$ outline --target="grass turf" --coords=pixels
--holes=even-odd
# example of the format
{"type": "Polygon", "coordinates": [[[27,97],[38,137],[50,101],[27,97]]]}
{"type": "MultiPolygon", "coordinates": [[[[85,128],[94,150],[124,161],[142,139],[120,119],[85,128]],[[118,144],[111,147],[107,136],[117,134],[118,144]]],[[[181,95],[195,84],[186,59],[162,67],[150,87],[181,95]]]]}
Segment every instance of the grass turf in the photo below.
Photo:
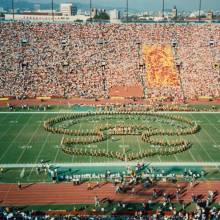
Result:
{"type": "MultiPolygon", "coordinates": [[[[117,160],[99,157],[72,156],[64,153],[60,150],[59,146],[62,135],[54,134],[45,131],[42,125],[44,120],[56,116],[46,113],[34,113],[24,114],[13,112],[15,113],[0,113],[0,164],[15,163],[38,163],[43,158],[45,161],[67,163],[72,162],[111,162],[117,160]]],[[[183,153],[170,156],[156,156],[144,159],[148,162],[220,162],[220,114],[216,113],[190,113],[188,114],[182,114],[183,116],[198,122],[202,128],[200,132],[194,135],[185,137],[193,144],[191,149],[183,153]]],[[[142,142],[140,137],[136,136],[118,136],[115,142],[109,138],[108,140],[97,144],[98,148],[113,149],[123,148],[121,146],[126,145],[130,148],[139,150],[144,148],[146,144],[142,142]]],[[[96,124],[95,120],[77,124],[78,128],[93,128],[96,124]]],[[[159,128],[164,127],[166,130],[167,124],[158,124],[159,128]]],[[[111,119],[109,120],[104,120],[104,123],[111,123],[111,119]]],[[[129,122],[135,123],[139,123],[137,119],[129,122]]]]}

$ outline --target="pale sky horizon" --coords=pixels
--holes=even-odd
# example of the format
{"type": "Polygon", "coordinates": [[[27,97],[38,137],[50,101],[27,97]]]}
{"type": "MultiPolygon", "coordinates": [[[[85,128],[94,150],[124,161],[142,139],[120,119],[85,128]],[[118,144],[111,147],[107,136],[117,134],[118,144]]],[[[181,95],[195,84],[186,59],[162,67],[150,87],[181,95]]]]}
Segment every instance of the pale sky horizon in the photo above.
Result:
{"type": "MultiPolygon", "coordinates": [[[[160,10],[162,6],[162,0],[129,0],[129,7],[130,9],[139,10],[160,10]]],[[[165,0],[165,8],[168,9],[172,8],[175,4],[179,10],[194,10],[198,9],[199,5],[199,0],[165,0]]],[[[126,0],[92,0],[92,3],[93,7],[101,7],[106,8],[104,7],[119,8],[125,8],[126,6],[126,0]]],[[[220,11],[220,0],[202,0],[202,9],[205,10],[216,10],[220,11]]],[[[62,2],[73,2],[85,4],[89,5],[89,0],[53,0],[55,1],[53,2],[58,4],[62,2]]],[[[27,0],[30,2],[43,3],[47,3],[52,1],[50,0],[27,0]]]]}

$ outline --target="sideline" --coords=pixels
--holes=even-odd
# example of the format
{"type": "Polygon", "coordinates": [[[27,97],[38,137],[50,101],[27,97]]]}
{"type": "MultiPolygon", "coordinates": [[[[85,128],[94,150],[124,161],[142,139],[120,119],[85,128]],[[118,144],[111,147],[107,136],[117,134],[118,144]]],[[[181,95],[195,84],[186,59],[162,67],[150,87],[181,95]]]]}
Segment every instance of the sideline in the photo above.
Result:
{"type": "MultiPolygon", "coordinates": [[[[81,162],[83,163],[49,163],[49,165],[61,167],[118,167],[130,166],[134,166],[138,163],[136,162],[115,162],[107,163],[109,162],[103,163],[85,163],[81,162]]],[[[165,167],[169,167],[174,166],[181,167],[190,166],[195,167],[193,166],[199,167],[203,166],[210,167],[216,167],[220,166],[220,162],[153,162],[151,163],[146,161],[146,163],[150,165],[150,166],[165,167]]],[[[40,163],[20,163],[16,164],[0,164],[0,167],[5,168],[32,168],[37,167],[43,165],[40,163]]]]}
{"type": "MultiPolygon", "coordinates": [[[[79,112],[69,111],[65,111],[47,112],[48,111],[34,112],[35,111],[31,112],[30,111],[24,112],[1,112],[0,110],[0,114],[79,114],[84,113],[82,114],[91,113],[110,113],[108,112],[93,112],[89,111],[83,112],[85,111],[79,112]]],[[[147,111],[147,113],[156,113],[160,114],[167,113],[172,114],[170,113],[181,114],[218,114],[220,113],[218,110],[218,112],[200,111],[197,112],[193,111],[187,111],[189,112],[181,111],[161,111],[155,112],[151,111],[147,111]]],[[[143,111],[137,112],[139,111],[135,112],[132,113],[142,113],[146,111],[143,111]]],[[[113,113],[127,113],[125,112],[110,112],[113,113]]]]}

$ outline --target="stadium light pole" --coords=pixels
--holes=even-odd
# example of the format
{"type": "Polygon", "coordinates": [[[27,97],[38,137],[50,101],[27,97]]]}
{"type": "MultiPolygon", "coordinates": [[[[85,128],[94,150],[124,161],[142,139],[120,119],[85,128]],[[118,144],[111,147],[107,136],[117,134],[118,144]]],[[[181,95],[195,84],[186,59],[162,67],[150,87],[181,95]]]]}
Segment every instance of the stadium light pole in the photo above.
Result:
{"type": "Polygon", "coordinates": [[[128,24],[128,9],[129,5],[128,0],[126,0],[126,20],[128,24]]]}
{"type": "Polygon", "coordinates": [[[14,21],[14,0],[12,0],[12,7],[13,19],[14,21]]]}
{"type": "Polygon", "coordinates": [[[92,15],[92,13],[91,15],[92,5],[92,0],[90,0],[90,20],[92,15]]]}
{"type": "Polygon", "coordinates": [[[183,95],[183,103],[186,103],[186,98],[185,93],[183,87],[181,75],[182,62],[178,63],[177,62],[176,66],[179,76],[181,90],[183,95]]]}
{"type": "Polygon", "coordinates": [[[199,21],[201,21],[201,10],[202,0],[199,0],[199,21]]]}
{"type": "Polygon", "coordinates": [[[52,0],[51,5],[51,9],[52,11],[51,10],[52,14],[52,19],[54,22],[54,0],[52,0]]]}
{"type": "Polygon", "coordinates": [[[104,61],[103,60],[101,64],[102,70],[102,76],[104,77],[103,82],[103,89],[105,94],[105,98],[106,100],[108,96],[107,91],[107,87],[106,83],[107,85],[106,76],[105,70],[106,66],[106,62],[104,61]]]}
{"type": "Polygon", "coordinates": [[[141,45],[140,47],[141,44],[138,40],[137,44],[138,48],[138,58],[140,61],[140,49],[141,45]]]}
{"type": "Polygon", "coordinates": [[[146,66],[146,64],[144,63],[140,63],[139,66],[140,71],[141,69],[141,73],[142,73],[140,78],[141,80],[142,85],[144,89],[144,99],[147,99],[147,86],[144,80],[143,75],[144,77],[144,73],[146,66]]]}
{"type": "Polygon", "coordinates": [[[164,19],[164,14],[165,2],[166,1],[162,0],[162,16],[164,19]]]}

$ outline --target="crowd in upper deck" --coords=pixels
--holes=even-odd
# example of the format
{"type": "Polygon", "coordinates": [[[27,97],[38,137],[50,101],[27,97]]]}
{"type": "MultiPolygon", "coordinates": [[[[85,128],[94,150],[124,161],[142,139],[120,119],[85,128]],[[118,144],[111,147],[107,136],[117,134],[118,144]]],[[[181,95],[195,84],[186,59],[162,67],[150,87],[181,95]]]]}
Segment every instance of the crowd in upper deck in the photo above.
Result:
{"type": "Polygon", "coordinates": [[[163,24],[73,24],[31,23],[14,22],[12,23],[0,23],[0,96],[14,96],[19,97],[26,96],[30,97],[43,96],[57,96],[95,98],[104,97],[108,96],[109,90],[115,86],[131,86],[135,85],[146,89],[148,97],[169,97],[175,101],[181,100],[184,96],[187,98],[194,98],[200,96],[211,96],[218,97],[220,93],[220,86],[219,84],[220,72],[218,67],[213,66],[220,61],[220,26],[216,24],[202,24],[185,25],[163,24]],[[179,84],[175,86],[168,85],[161,87],[148,88],[147,75],[147,69],[142,66],[143,62],[142,49],[143,45],[148,44],[171,44],[173,47],[175,41],[176,47],[172,49],[175,63],[181,66],[176,71],[179,84]]]}

